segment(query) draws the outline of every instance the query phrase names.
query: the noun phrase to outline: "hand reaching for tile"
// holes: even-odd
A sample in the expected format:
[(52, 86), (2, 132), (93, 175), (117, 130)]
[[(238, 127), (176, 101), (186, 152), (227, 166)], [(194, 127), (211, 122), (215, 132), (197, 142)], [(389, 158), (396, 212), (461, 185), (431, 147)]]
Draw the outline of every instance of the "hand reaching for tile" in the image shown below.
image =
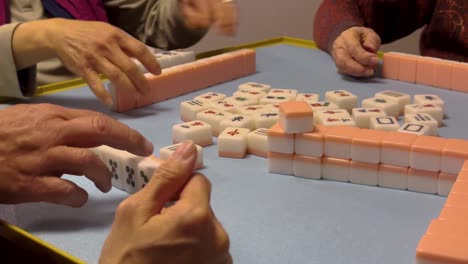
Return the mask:
[[(232, 259), (229, 253), (229, 240), (228, 235), (215, 216), (210, 205), (210, 198), (211, 186), (206, 177), (199, 173), (192, 174), (197, 156), (195, 145), (189, 141), (180, 145), (167, 162), (163, 163), (147, 185), (141, 190), (128, 198), (119, 205), (111, 231), (104, 245), (100, 260), (100, 264), (112, 263), (232, 263)], [(180, 197), (171, 207), (165, 207), (166, 203), (172, 201), (172, 197)]]
[(87, 148), (105, 145), (125, 150), (137, 155), (146, 156), (153, 152), (153, 145), (138, 132), (119, 122), (103, 114), (87, 110), (76, 110), (48, 104), (38, 105), (20, 105), (12, 106), (0, 111), (0, 172), (0, 203), (46, 202), (76, 207), (84, 206), (89, 196), (85, 190), (72, 182), (61, 178), (62, 174), (83, 175), (95, 183), (96, 187), (105, 193), (111, 189), (111, 174), (104, 163)]

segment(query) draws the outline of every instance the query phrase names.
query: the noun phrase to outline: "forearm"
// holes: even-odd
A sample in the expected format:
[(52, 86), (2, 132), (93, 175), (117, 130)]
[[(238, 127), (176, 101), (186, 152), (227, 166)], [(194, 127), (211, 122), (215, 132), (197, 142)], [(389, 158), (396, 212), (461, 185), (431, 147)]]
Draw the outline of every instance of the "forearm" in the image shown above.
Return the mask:
[(313, 33), (314, 41), (317, 43), (318, 47), (326, 51), (330, 52), (334, 41), (343, 31), (353, 26), (364, 26), (365, 22), (363, 17), (359, 8), (359, 0), (324, 0), (320, 6), (315, 16)]
[(51, 31), (53, 31), (53, 19), (48, 20), (43, 20), (24, 23), (19, 25), (14, 32), (11, 41), (12, 45), (12, 49), (15, 65), (17, 71), (30, 67), (41, 61), (51, 58), (55, 56), (51, 41)]

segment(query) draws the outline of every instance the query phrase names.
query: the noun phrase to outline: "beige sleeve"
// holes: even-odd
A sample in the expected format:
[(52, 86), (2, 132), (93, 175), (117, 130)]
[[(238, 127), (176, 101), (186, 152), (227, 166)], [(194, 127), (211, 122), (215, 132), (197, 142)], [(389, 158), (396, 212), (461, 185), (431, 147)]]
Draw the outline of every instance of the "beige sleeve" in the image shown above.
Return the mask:
[(36, 85), (36, 67), (34, 66), (17, 72), (14, 60), (12, 46), (12, 37), (15, 30), (19, 23), (12, 23), (0, 26), (0, 97), (7, 97), (24, 98), (33, 94), (34, 94)]
[(179, 48), (185, 48), (193, 45), (203, 38), (208, 29), (193, 30), (186, 27), (184, 23), (182, 15), (179, 10), (178, 4), (179, 0), (104, 0), (106, 9), (110, 22), (148, 45), (153, 47), (167, 50), (171, 50)]

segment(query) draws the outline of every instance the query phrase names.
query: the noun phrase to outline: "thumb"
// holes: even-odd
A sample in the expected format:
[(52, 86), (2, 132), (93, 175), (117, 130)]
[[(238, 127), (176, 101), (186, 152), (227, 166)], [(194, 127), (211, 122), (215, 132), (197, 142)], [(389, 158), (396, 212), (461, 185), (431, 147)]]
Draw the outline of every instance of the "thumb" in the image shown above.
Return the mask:
[(149, 183), (143, 189), (136, 193), (134, 199), (137, 199), (140, 204), (141, 212), (147, 220), (155, 214), (160, 213), (165, 204), (178, 195), (192, 174), (197, 157), (197, 151), (195, 146), (191, 141), (187, 141), (182, 143), (166, 162), (162, 163), (158, 170), (152, 177)]

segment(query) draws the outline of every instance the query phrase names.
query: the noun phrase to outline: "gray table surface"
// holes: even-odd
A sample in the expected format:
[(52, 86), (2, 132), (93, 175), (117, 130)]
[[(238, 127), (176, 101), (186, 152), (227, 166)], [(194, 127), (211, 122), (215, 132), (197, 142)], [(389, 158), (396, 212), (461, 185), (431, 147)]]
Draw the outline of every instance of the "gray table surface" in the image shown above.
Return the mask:
[[(202, 170), (213, 184), (212, 205), (216, 214), (231, 236), (231, 252), (236, 263), (250, 264), (297, 263), (413, 263), (416, 247), (430, 220), (437, 217), (445, 201), (443, 197), (412, 192), (326, 181), (318, 181), (267, 173), (267, 159), (252, 156), (238, 160), (217, 157), (217, 145), (204, 148), (206, 168)], [(289, 88), (318, 93), (323, 97), (327, 90), (345, 89), (357, 94), (361, 100), (383, 90), (390, 89), (411, 94), (424, 93), (434, 93), (446, 100), (446, 113), (445, 126), (438, 130), (443, 137), (467, 138), (466, 132), (468, 117), (463, 110), (466, 106), (468, 95), (425, 86), (375, 78), (370, 80), (349, 78), (337, 74), (334, 64), (328, 55), (321, 51), (284, 45), (257, 49), (257, 74), (209, 88), (124, 114), (110, 112), (96, 100), (87, 87), (31, 99), (33, 103), (46, 102), (70, 107), (91, 109), (109, 114), (141, 132), (155, 144), (156, 150), (171, 143), (171, 127), (179, 122), (179, 103), (207, 91), (216, 91), (232, 95), (239, 84), (249, 81), (266, 83), (278, 88)], [(78, 209), (40, 203), (19, 205), (12, 207), (3, 206), (12, 222), (34, 235), (90, 263), (96, 263), (103, 243), (110, 229), (116, 207), (128, 194), (115, 189), (103, 195), (83, 177), (64, 176), (84, 187), (90, 193), (88, 205)]]

